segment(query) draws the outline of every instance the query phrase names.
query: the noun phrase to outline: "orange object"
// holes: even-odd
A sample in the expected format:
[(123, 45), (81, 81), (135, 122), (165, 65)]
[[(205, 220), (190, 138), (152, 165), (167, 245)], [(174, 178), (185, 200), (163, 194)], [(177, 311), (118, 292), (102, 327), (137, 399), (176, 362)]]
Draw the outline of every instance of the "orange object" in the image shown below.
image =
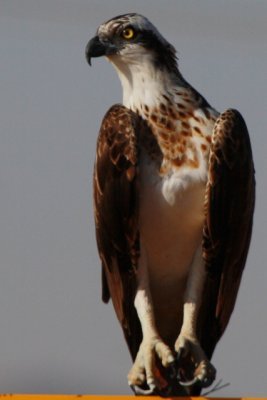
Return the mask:
[[(44, 394), (0, 394), (0, 400), (132, 400), (136, 397), (133, 395), (83, 395), (79, 394), (75, 395), (62, 395), (58, 394), (54, 395)], [(204, 397), (168, 397), (170, 398), (165, 398), (165, 400), (208, 400)], [(240, 398), (228, 398), (224, 400), (262, 400), (267, 399), (267, 397), (246, 397)], [(162, 400), (162, 397), (154, 396), (138, 396), (138, 400)], [(223, 398), (212, 398), (212, 400), (223, 400)]]

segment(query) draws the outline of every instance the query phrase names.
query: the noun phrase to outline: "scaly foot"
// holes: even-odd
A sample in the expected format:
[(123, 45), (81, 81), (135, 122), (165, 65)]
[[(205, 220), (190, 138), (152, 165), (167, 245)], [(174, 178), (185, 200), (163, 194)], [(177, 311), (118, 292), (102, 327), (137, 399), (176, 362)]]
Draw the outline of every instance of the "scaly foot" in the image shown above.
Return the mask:
[(168, 346), (158, 337), (153, 337), (148, 339), (144, 339), (141, 344), (134, 363), (128, 375), (128, 382), (129, 384), (136, 394), (147, 395), (158, 393), (165, 389), (167, 382), (162, 377), (156, 365), (158, 360), (164, 368), (171, 368), (174, 364), (174, 357)]
[(210, 362), (206, 356), (197, 339), (193, 337), (185, 336), (187, 335), (180, 334), (175, 344), (175, 350), (177, 355), (178, 369), (178, 376), (177, 376), (179, 384), (183, 386), (191, 386), (198, 383), (201, 387), (207, 387), (211, 385), (214, 380), (216, 376), (216, 370)]

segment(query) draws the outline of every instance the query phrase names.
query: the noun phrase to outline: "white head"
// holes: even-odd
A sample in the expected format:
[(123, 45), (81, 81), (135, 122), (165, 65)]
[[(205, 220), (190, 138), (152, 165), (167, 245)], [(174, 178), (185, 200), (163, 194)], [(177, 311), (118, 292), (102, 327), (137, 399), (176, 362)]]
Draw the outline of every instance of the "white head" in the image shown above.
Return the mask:
[(144, 100), (151, 103), (152, 100), (159, 91), (161, 85), (165, 89), (171, 81), (176, 80), (180, 77), (174, 47), (163, 37), (152, 23), (148, 19), (141, 15), (132, 13), (118, 16), (100, 25), (97, 31), (97, 35), (88, 43), (86, 53), (87, 59), (90, 65), (91, 58), (105, 55), (115, 67), (121, 80), (123, 88), (123, 100), (124, 104), (130, 107), (136, 106), (138, 102)]

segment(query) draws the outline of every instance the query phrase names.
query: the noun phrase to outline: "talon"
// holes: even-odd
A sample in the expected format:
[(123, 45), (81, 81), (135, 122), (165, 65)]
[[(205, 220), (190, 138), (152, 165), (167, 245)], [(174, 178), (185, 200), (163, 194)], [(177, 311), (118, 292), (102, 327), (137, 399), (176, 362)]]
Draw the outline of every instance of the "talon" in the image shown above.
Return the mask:
[(178, 383), (182, 386), (186, 387), (194, 385), (198, 382), (199, 382), (199, 378), (197, 377), (193, 378), (192, 380), (188, 381), (183, 381), (178, 379)]
[(205, 374), (205, 370), (203, 370), (201, 374), (199, 374), (196, 376), (191, 380), (187, 381), (183, 381), (179, 372), (178, 371), (177, 377), (178, 383), (182, 386), (187, 387), (199, 383), (203, 388), (206, 387), (210, 386), (214, 380), (216, 375), (214, 370), (210, 376), (206, 376)]
[(216, 374), (216, 370), (207, 358), (199, 343), (196, 338), (189, 338), (180, 335), (177, 341), (175, 346), (177, 357), (178, 365), (179, 365), (177, 377), (178, 383), (182, 386), (188, 387), (193, 386), (197, 384), (202, 387), (207, 387), (211, 385), (215, 378)]
[(133, 390), (136, 395), (140, 395), (144, 396), (151, 395), (155, 393), (156, 386), (154, 384), (150, 384), (149, 387), (149, 389), (143, 389), (139, 387), (136, 385), (132, 385), (130, 386), (132, 390)]
[(216, 371), (212, 364), (208, 364), (203, 363), (200, 372), (197, 376), (200, 383), (202, 387), (206, 387), (210, 386), (216, 377)]
[(210, 386), (213, 382), (216, 376), (214, 375), (216, 374), (209, 376), (202, 377), (204, 378), (200, 377), (198, 378), (200, 383), (202, 387), (206, 387)]
[[(170, 349), (159, 337), (152, 337), (142, 341), (137, 355), (133, 365), (128, 375), (128, 383), (136, 395), (144, 395), (142, 396), (157, 394), (166, 387), (168, 383), (161, 372), (161, 368), (171, 368), (173, 374), (175, 377), (174, 369), (175, 361)], [(157, 367), (157, 361), (159, 364)]]

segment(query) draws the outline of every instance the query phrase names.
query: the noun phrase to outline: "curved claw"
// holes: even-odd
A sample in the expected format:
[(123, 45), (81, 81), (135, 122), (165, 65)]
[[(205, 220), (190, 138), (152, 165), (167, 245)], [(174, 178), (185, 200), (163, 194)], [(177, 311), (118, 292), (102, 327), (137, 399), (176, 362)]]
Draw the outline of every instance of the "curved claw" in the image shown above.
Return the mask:
[(216, 371), (214, 368), (209, 372), (211, 373), (207, 376), (202, 372), (203, 373), (198, 373), (192, 380), (184, 381), (183, 381), (179, 372), (179, 370), (177, 376), (178, 383), (182, 386), (189, 387), (187, 386), (195, 385), (197, 382), (202, 388), (210, 386), (214, 380), (216, 376)]
[(155, 393), (156, 386), (154, 384), (150, 384), (149, 387), (149, 389), (142, 389), (138, 386), (136, 385), (132, 385), (130, 386), (131, 388), (137, 396), (140, 395), (144, 396), (151, 395), (154, 393)]
[(213, 382), (215, 378), (215, 376), (213, 377), (206, 377), (203, 379), (199, 379), (199, 381), (200, 381), (203, 388), (205, 387), (209, 387)]
[(183, 381), (177, 377), (178, 381), (178, 383), (182, 386), (186, 387), (191, 386), (197, 383), (197, 382), (201, 382), (200, 381), (198, 377), (196, 377), (189, 381)]

